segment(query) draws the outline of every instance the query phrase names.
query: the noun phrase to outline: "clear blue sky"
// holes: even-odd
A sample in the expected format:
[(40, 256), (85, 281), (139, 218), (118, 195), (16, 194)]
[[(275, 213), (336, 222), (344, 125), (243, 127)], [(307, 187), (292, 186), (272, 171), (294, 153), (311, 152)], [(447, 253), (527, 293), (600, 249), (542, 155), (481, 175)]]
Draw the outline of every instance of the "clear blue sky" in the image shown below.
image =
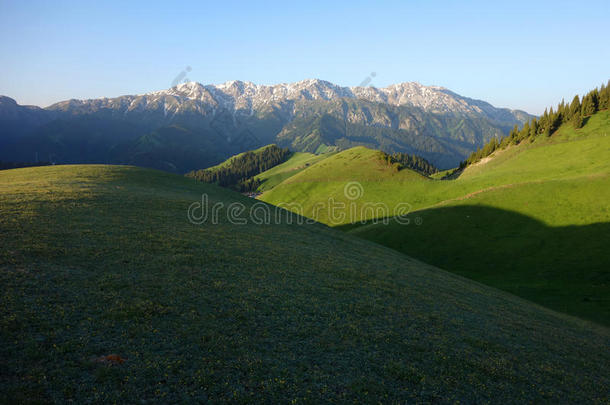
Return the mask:
[(168, 88), (176, 76), (189, 65), (192, 69), (187, 78), (207, 84), (237, 79), (267, 84), (317, 78), (348, 86), (358, 85), (373, 71), (377, 75), (370, 84), (380, 87), (393, 83), (411, 81), (444, 86), (462, 95), (486, 100), (497, 106), (523, 109), (539, 114), (545, 107), (596, 87), (610, 78), (610, 49), (608, 45), (610, 6), (609, 1), (567, 2), (510, 1), (505, 3), (452, 1), (308, 2), (298, 5), (282, 1), (260, 3), (225, 0), (208, 3), (183, 1), (144, 2), (108, 1), (0, 1), (0, 93), (14, 98), (20, 103), (44, 106), (69, 98), (89, 98), (141, 93)]

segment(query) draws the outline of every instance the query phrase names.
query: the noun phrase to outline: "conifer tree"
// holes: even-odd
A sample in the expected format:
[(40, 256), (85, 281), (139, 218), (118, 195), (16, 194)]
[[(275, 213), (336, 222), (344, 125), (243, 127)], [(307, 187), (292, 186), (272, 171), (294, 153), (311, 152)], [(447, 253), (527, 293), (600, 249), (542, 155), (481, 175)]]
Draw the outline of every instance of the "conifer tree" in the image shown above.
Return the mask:
[(572, 117), (571, 121), (575, 129), (578, 129), (582, 127), (583, 125), (583, 119), (580, 111), (577, 111), (573, 117)]
[(584, 117), (591, 115), (595, 112), (595, 107), (591, 96), (589, 92), (583, 99), (581, 111), (581, 115)]
[(563, 121), (563, 120), (566, 115), (566, 104), (564, 99), (563, 98), (561, 102), (558, 106), (557, 112), (561, 115), (562, 123)]
[(545, 109), (544, 113), (542, 115), (539, 119), (539, 122), (538, 133), (544, 133), (548, 125), (548, 109)]
[(538, 126), (539, 126), (538, 122), (536, 118), (533, 118), (531, 122), (530, 130), (529, 133), (529, 137), (533, 138), (537, 135), (538, 131)]
[(598, 109), (600, 110), (604, 110), (609, 108), (610, 106), (610, 80), (607, 85), (602, 84), (601, 88), (599, 92), (599, 105)]
[(515, 144), (519, 144), (521, 141), (523, 139), (529, 135), (530, 129), (529, 122), (526, 122), (523, 127), (518, 136), (513, 143)]
[(581, 107), (580, 99), (578, 95), (576, 95), (573, 100), (570, 106), (569, 111), (569, 119), (572, 119), (576, 114), (580, 115)]
[(553, 109), (552, 106), (548, 112), (545, 109), (544, 123), (544, 127), (541, 128), (541, 133), (545, 135), (546, 136), (550, 136), (552, 132), (555, 119), (555, 114)]
[(514, 139), (518, 136), (519, 132), (519, 129), (517, 124), (515, 124), (510, 134), (510, 136), (513, 140)]
[(545, 135), (550, 136), (558, 129), (562, 122), (562, 115), (560, 111), (550, 115), (550, 122), (548, 130), (547, 134)]
[(499, 148), (505, 148), (512, 144), (518, 144), (529, 137), (532, 141), (539, 134), (544, 134), (550, 137), (564, 123), (569, 122), (577, 129), (582, 127), (585, 121), (585, 117), (592, 115), (598, 111), (610, 108), (610, 79), (607, 84), (593, 90), (586, 94), (582, 99), (577, 94), (569, 105), (563, 100), (558, 105), (556, 111), (552, 108), (546, 110), (538, 119), (534, 118), (530, 121), (526, 122), (520, 131), (516, 124), (507, 136), (498, 143), (497, 139), (493, 139), (481, 149), (480, 147), (468, 157), (465, 161), (461, 162), (460, 167), (462, 169), (471, 164), (492, 153)]
[(599, 93), (597, 88), (590, 92), (591, 96), (591, 100), (593, 105), (593, 113), (597, 112), (599, 107)]

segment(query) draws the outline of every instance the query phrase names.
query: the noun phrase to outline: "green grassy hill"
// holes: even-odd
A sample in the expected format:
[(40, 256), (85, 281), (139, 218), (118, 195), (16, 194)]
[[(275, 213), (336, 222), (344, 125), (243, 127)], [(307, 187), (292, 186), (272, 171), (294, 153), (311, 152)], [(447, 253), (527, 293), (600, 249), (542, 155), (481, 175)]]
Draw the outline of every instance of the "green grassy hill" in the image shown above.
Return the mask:
[[(376, 244), (318, 224), (289, 224), (286, 218), (275, 225), (235, 224), (227, 220), (229, 203), (242, 203), (248, 210), (260, 202), (221, 188), (163, 172), (118, 166), (55, 166), (0, 171), (0, 365), (1, 402), (242, 402), (416, 402), (603, 402), (608, 400), (610, 330), (542, 308), (504, 292), (458, 277)], [(223, 203), (218, 223), (193, 224), (187, 218), (187, 211), (206, 194), (209, 204)], [(112, 353), (125, 362), (111, 365), (99, 361)]]
[[(274, 205), (291, 204), (298, 204), (298, 207), (292, 206), (293, 211), (329, 225), (334, 225), (348, 223), (361, 219), (361, 206), (382, 201), (392, 208), (401, 202), (400, 193), (392, 193), (395, 188), (410, 185), (425, 184), (426, 177), (410, 169), (396, 170), (395, 166), (389, 164), (384, 160), (381, 152), (363, 147), (356, 147), (338, 153), (320, 161), (297, 174), (287, 179), (262, 195), (261, 199)], [(329, 209), (331, 203), (344, 204), (348, 206), (351, 202), (358, 204), (359, 210), (353, 215), (344, 215), (338, 220), (331, 219)], [(364, 192), (355, 202), (345, 195), (345, 187), (354, 180), (358, 181)]]
[[(451, 271), (509, 291), (555, 309), (610, 324), (610, 257), (602, 248), (610, 243), (610, 234), (605, 226), (610, 220), (610, 112), (602, 111), (589, 118), (584, 127), (577, 130), (566, 124), (550, 138), (543, 137), (498, 151), (489, 158), (467, 168), (456, 180), (445, 181), (412, 176), (406, 179), (388, 169), (375, 179), (368, 160), (358, 159), (325, 167), (326, 179), (319, 174), (322, 168), (319, 163), (262, 195), (262, 199), (275, 204), (299, 202), (303, 212), (331, 225), (339, 225), (357, 235), (386, 245)], [(391, 216), (398, 204), (403, 203), (412, 208), (409, 225), (393, 222), (361, 225), (354, 220), (372, 220), (377, 212), (362, 208), (372, 202), (381, 202), (387, 205)], [(353, 204), (356, 215), (332, 218), (323, 214), (314, 215), (315, 203), (328, 201), (329, 195), (349, 207)], [(352, 201), (342, 194), (348, 181), (359, 181), (362, 186), (362, 197)]]
[[(326, 159), (282, 183), (263, 195), (262, 199), (271, 203), (298, 202), (303, 205), (305, 215), (312, 214), (315, 203), (327, 200), (329, 195), (340, 195), (345, 185), (351, 181), (360, 181), (364, 187), (363, 200), (354, 201), (358, 204), (374, 201), (384, 202), (391, 208), (402, 201), (408, 203), (415, 209), (427, 208), (437, 204), (443, 204), (455, 199), (460, 199), (485, 189), (529, 182), (537, 182), (610, 173), (610, 137), (605, 136), (610, 130), (610, 112), (602, 111), (589, 119), (584, 128), (576, 130), (568, 126), (563, 127), (553, 136), (499, 151), (489, 160), (470, 166), (454, 181), (444, 181), (423, 177), (414, 172), (403, 170), (397, 173), (376, 158), (379, 152), (361, 147), (353, 148), (335, 155), (335, 160)], [(370, 215), (359, 214), (356, 220), (371, 219)], [(321, 222), (326, 222), (324, 217), (320, 217)], [(342, 224), (350, 223), (347, 218)], [(342, 199), (346, 204), (350, 199)], [(372, 188), (366, 188), (368, 182)]]
[(325, 154), (317, 155), (310, 153), (294, 152), (288, 160), (254, 177), (262, 182), (262, 183), (258, 189), (260, 191), (266, 191), (271, 189), (291, 177), (297, 174), (311, 165), (328, 157), (331, 154)]

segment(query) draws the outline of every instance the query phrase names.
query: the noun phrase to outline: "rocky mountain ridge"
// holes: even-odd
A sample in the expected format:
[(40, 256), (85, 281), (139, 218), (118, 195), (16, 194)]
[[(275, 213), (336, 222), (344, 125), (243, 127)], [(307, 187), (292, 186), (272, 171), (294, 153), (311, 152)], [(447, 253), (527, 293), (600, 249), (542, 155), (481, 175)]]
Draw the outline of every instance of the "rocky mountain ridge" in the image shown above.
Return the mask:
[(272, 143), (298, 151), (318, 153), (361, 145), (390, 152), (403, 152), (424, 157), (442, 169), (455, 166), (475, 149), (495, 137), (504, 136), (515, 124), (519, 125), (532, 117), (525, 112), (493, 107), (487, 102), (464, 97), (438, 86), (425, 86), (414, 82), (392, 85), (384, 88), (366, 87), (342, 87), (323, 80), (311, 79), (289, 84), (259, 85), (250, 82), (232, 81), (217, 85), (205, 85), (195, 82), (181, 83), (169, 89), (144, 94), (84, 100), (70, 99), (44, 108), (20, 106), (8, 97), (0, 98), (0, 160), (29, 161), (35, 158), (62, 163), (126, 163), (180, 172), (203, 168), (215, 164), (231, 155)]

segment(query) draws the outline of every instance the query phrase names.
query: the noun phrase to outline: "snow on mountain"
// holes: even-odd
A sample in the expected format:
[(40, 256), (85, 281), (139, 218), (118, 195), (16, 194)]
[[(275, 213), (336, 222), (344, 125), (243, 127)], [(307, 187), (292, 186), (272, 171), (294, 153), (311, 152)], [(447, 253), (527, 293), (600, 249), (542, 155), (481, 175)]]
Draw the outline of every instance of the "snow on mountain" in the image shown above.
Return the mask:
[(185, 112), (207, 115), (226, 110), (235, 115), (253, 115), (255, 111), (272, 107), (289, 107), (299, 101), (323, 101), (349, 99), (388, 104), (394, 106), (408, 106), (420, 108), (426, 112), (442, 113), (480, 114), (490, 118), (506, 121), (517, 118), (521, 121), (530, 116), (525, 112), (493, 107), (490, 103), (464, 97), (438, 86), (425, 86), (415, 82), (408, 82), (391, 85), (385, 88), (365, 87), (343, 87), (320, 79), (308, 79), (299, 82), (270, 85), (262, 85), (235, 80), (216, 85), (206, 85), (196, 82), (181, 83), (169, 89), (138, 95), (86, 100), (68, 100), (52, 105), (47, 109), (69, 111), (74, 113), (85, 112), (92, 112), (104, 109), (119, 111), (124, 115), (133, 112), (152, 111), (161, 113), (166, 117)]
[(483, 101), (466, 98), (439, 86), (425, 86), (415, 82), (410, 82), (395, 84), (384, 88), (366, 87), (342, 87), (326, 81), (315, 79), (309, 79), (293, 83), (270, 85), (258, 85), (250, 82), (232, 81), (217, 85), (205, 85), (195, 82), (183, 83), (169, 89), (143, 95), (149, 97), (174, 96), (180, 101), (189, 100), (198, 101), (216, 107), (222, 107), (232, 110), (244, 110), (249, 111), (260, 108), (266, 105), (290, 101), (309, 100), (335, 100), (343, 98), (356, 99), (399, 106), (411, 106), (421, 108), (426, 111), (439, 113), (452, 112), (486, 114), (493, 113), (497, 109), (490, 104)]
[[(5, 159), (30, 159), (34, 152), (42, 151), (66, 162), (91, 161), (131, 162), (175, 171), (189, 170), (222, 160), (231, 155), (271, 143), (276, 143), (296, 151), (313, 152), (330, 148), (340, 149), (362, 144), (392, 152), (404, 152), (419, 155), (444, 168), (455, 166), (473, 150), (495, 137), (502, 137), (515, 125), (521, 125), (532, 117), (525, 112), (496, 108), (484, 101), (466, 98), (439, 86), (426, 86), (413, 82), (394, 84), (384, 88), (366, 87), (343, 87), (317, 78), (297, 82), (261, 86), (250, 82), (232, 81), (215, 85), (205, 85), (195, 82), (181, 83), (168, 89), (144, 94), (85, 100), (65, 100), (44, 109), (19, 106), (12, 99), (0, 98), (0, 152), (7, 151)], [(86, 160), (78, 153), (84, 148), (92, 149)], [(39, 140), (26, 143), (26, 134)], [(92, 138), (101, 144), (93, 148)]]

